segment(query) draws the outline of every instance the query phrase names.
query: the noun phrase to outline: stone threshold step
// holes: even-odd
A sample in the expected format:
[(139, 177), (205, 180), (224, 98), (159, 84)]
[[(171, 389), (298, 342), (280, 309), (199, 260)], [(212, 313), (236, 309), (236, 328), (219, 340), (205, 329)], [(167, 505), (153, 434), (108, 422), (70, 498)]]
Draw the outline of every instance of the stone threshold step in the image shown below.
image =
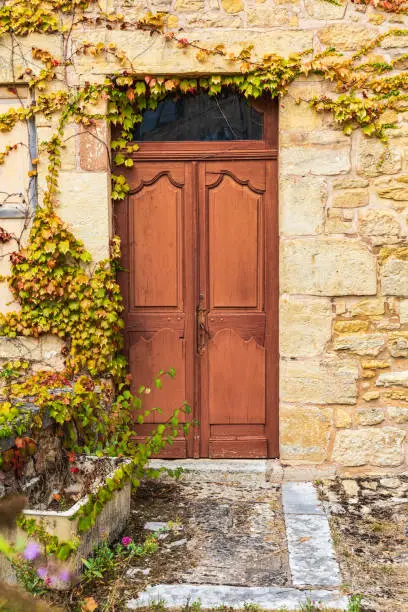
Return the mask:
[(172, 469), (183, 468), (183, 480), (195, 480), (199, 478), (206, 481), (218, 481), (222, 482), (229, 481), (254, 481), (267, 484), (279, 484), (283, 482), (297, 482), (312, 481), (317, 479), (334, 478), (336, 474), (336, 467), (331, 465), (325, 466), (313, 465), (283, 466), (278, 459), (152, 459), (149, 463), (150, 468), (163, 468)]
[(348, 605), (348, 599), (337, 590), (327, 590), (321, 589), (301, 590), (293, 588), (271, 587), (244, 587), (224, 585), (163, 584), (150, 587), (139, 594), (138, 598), (129, 600), (126, 605), (127, 610), (133, 610), (143, 607), (148, 607), (160, 602), (165, 608), (180, 608), (189, 603), (200, 602), (202, 609), (215, 608), (223, 605), (237, 609), (244, 609), (245, 604), (253, 603), (265, 610), (299, 610), (300, 606), (310, 600), (336, 610), (346, 610)]

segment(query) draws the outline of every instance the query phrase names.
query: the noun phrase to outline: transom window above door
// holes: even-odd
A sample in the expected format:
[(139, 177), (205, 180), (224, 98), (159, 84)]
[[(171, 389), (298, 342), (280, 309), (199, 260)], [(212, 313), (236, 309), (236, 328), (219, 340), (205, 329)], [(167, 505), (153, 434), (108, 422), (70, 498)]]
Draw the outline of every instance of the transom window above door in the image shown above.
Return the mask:
[(216, 96), (209, 96), (206, 92), (195, 96), (185, 96), (175, 99), (168, 98), (160, 102), (156, 110), (149, 110), (144, 113), (142, 123), (138, 124), (134, 134), (134, 141), (156, 142), (183, 141), (223, 141), (246, 140), (263, 140), (263, 114), (259, 112), (241, 95), (230, 92), (226, 92)]

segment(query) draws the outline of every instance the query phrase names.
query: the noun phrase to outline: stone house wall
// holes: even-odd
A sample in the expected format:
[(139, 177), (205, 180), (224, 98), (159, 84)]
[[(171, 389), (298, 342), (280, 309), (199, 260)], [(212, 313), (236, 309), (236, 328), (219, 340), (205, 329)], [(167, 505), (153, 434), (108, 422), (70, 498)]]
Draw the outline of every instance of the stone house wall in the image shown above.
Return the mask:
[[(389, 145), (356, 131), (350, 136), (343, 135), (329, 114), (317, 114), (307, 103), (312, 97), (335, 91), (332, 84), (315, 77), (295, 81), (279, 105), (280, 153), (280, 220), (281, 254), (280, 284), (281, 298), (280, 329), (281, 354), (280, 413), (281, 460), (286, 463), (331, 463), (346, 471), (398, 471), (405, 469), (408, 422), (408, 118), (390, 113), (389, 121), (397, 121), (397, 127), (389, 131)], [(100, 0), (101, 9), (121, 12), (127, 20), (136, 20), (149, 11), (166, 11), (169, 28), (191, 40), (211, 45), (225, 43), (227, 48), (235, 51), (253, 43), (255, 58), (273, 52), (283, 56), (313, 48), (316, 53), (332, 45), (346, 56), (390, 28), (407, 28), (408, 17), (385, 13), (345, 0), (339, 6), (320, 0), (122, 0)], [(5, 35), (0, 40), (0, 103), (2, 108), (17, 98), (7, 90), (33, 46), (48, 50), (61, 59), (63, 50), (70, 56), (85, 41), (112, 43), (125, 50), (138, 73), (143, 74), (196, 75), (235, 70), (221, 57), (211, 57), (203, 64), (196, 59), (194, 50), (169, 47), (164, 39), (136, 29), (124, 29), (84, 23), (74, 29), (67, 48), (60, 35), (34, 35), (12, 41)], [(59, 214), (85, 243), (96, 261), (106, 257), (112, 229), (108, 154), (109, 132), (103, 120), (90, 133), (75, 125), (68, 126), (60, 176)], [(78, 55), (65, 76), (70, 87), (99, 80), (119, 67), (113, 56)], [(25, 148), (18, 149), (0, 169), (0, 184), (7, 179), (7, 191), (21, 192), (21, 170), (25, 163)], [(370, 59), (385, 62), (408, 51), (408, 35), (388, 36)], [(39, 141), (49, 138), (57, 120), (37, 117), (36, 126)], [(0, 134), (0, 150), (17, 139), (27, 143), (27, 129), (20, 127), (9, 134)], [(15, 233), (25, 220), (7, 217), (6, 206), (1, 206), (0, 226)], [(39, 159), (39, 196), (43, 190), (47, 160)], [(0, 297), (3, 310), (11, 309), (6, 286), (0, 283)], [(1, 258), (0, 273), (7, 274), (8, 258)], [(28, 95), (20, 86), (21, 97)]]

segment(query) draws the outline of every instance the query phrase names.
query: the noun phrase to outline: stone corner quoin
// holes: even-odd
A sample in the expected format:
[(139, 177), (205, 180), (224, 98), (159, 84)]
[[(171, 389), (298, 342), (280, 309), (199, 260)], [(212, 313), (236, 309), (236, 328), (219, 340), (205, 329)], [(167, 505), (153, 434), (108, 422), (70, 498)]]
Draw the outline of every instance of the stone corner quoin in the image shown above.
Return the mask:
[[(387, 131), (388, 143), (364, 136), (359, 130), (346, 137), (330, 115), (316, 112), (308, 105), (314, 96), (336, 95), (334, 85), (315, 77), (297, 79), (279, 101), (280, 353), (280, 458), (286, 463), (334, 464), (341, 470), (379, 471), (402, 470), (407, 466), (408, 383), (408, 115), (393, 110), (389, 119), (396, 127)], [(285, 56), (312, 48), (318, 53), (330, 45), (346, 56), (374, 39), (380, 31), (408, 29), (408, 16), (390, 14), (346, 0), (337, 5), (319, 0), (307, 0), (303, 3), (279, 1), (205, 0), (150, 1), (151, 11), (167, 10), (170, 28), (178, 35), (212, 46), (223, 43), (235, 52), (252, 43), (255, 58), (271, 52)], [(92, 129), (97, 138), (81, 133), (78, 125), (68, 125), (66, 146), (61, 155), (59, 213), (97, 261), (108, 257), (114, 211), (110, 196), (109, 130), (102, 118)], [(68, 71), (69, 86), (99, 81), (119, 68), (112, 54), (74, 54), (84, 41), (112, 43), (125, 50), (140, 74), (193, 75), (234, 71), (233, 67), (216, 55), (201, 63), (192, 49), (182, 49), (139, 29), (106, 28), (103, 22), (96, 26), (85, 21), (73, 30), (68, 49), (74, 60)], [(18, 45), (12, 45), (7, 34), (0, 38), (0, 113), (16, 103), (8, 88), (34, 46), (61, 57), (61, 35), (37, 34), (17, 38)], [(48, 337), (39, 340), (0, 338), (0, 360), (27, 358), (37, 368), (63, 369), (60, 343)], [(27, 187), (27, 149), (21, 146), (0, 168), (0, 188), (17, 195)], [(387, 63), (408, 51), (408, 35), (387, 36), (372, 61)], [(132, 6), (119, 0), (107, 4), (135, 21), (148, 12), (143, 3)], [(35, 122), (39, 141), (52, 137), (56, 121), (40, 115)], [(19, 127), (9, 133), (0, 133), (0, 152), (17, 140), (26, 143), (27, 133)], [(0, 312), (16, 309), (6, 284), (0, 285)], [(41, 154), (38, 169), (38, 195), (44, 194), (47, 159)], [(17, 235), (24, 219), (2, 217), (0, 226)], [(7, 275), (10, 270), (7, 256), (0, 258), (0, 274)], [(0, 255), (10, 246), (0, 244)]]

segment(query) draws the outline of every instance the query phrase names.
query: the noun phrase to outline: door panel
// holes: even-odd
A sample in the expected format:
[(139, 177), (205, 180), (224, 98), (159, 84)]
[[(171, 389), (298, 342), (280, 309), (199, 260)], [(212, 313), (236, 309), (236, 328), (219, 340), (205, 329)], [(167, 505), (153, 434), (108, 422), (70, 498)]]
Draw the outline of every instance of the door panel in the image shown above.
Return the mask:
[[(200, 165), (200, 203), (199, 207), (200, 255), (200, 292), (203, 308), (206, 312), (206, 338), (200, 349), (202, 419), (201, 451), (203, 455), (213, 457), (268, 457), (267, 419), (268, 353), (266, 329), (267, 317), (265, 306), (265, 261), (264, 246), (266, 238), (265, 207), (268, 202), (267, 183), (267, 161), (257, 160), (244, 162), (205, 162)], [(222, 432), (217, 428), (222, 425)]]
[(165, 161), (136, 161), (128, 176), (131, 189), (129, 197), (116, 208), (116, 225), (122, 241), (122, 261), (124, 269), (119, 275), (125, 306), (125, 343), (135, 391), (140, 385), (149, 385), (159, 370), (176, 369), (176, 379), (163, 382), (163, 390), (154, 389), (144, 398), (144, 408), (160, 407), (164, 413), (153, 412), (143, 425), (135, 425), (136, 437), (141, 439), (158, 424), (164, 422), (185, 399), (193, 406), (193, 417), (200, 423), (186, 441), (182, 435), (163, 455), (175, 457), (195, 456), (236, 458), (277, 456), (277, 375), (278, 371), (277, 316), (277, 240), (276, 161), (261, 155), (259, 159), (218, 159), (213, 155), (211, 160)]
[[(174, 409), (182, 404), (186, 396), (185, 373), (185, 340), (179, 337), (179, 332), (170, 329), (164, 328), (154, 334), (150, 339), (146, 339), (142, 334), (135, 335), (134, 341), (130, 341), (129, 356), (129, 363), (130, 371), (135, 373), (135, 385), (141, 384), (150, 385), (153, 375), (161, 370), (167, 371), (174, 367), (177, 374), (174, 380), (163, 382), (165, 392), (153, 386), (150, 393), (143, 398), (143, 410), (149, 410), (160, 407), (161, 413), (154, 411), (148, 418), (149, 423), (162, 423), (170, 418)], [(180, 414), (180, 420), (184, 422), (184, 415)]]
[[(155, 410), (146, 418), (143, 425), (135, 424), (136, 438), (143, 439), (157, 424), (166, 422), (175, 408), (180, 407), (184, 401), (193, 402), (194, 366), (194, 301), (192, 248), (192, 226), (193, 218), (191, 169), (181, 162), (165, 163), (137, 163), (131, 176), (131, 192), (126, 201), (120, 203), (117, 210), (117, 223), (122, 240), (122, 264), (124, 269), (119, 275), (125, 306), (125, 347), (128, 357), (134, 393), (142, 385), (151, 388), (151, 392), (143, 396), (143, 409), (161, 408), (162, 414)], [(187, 457), (187, 440), (181, 435), (165, 455)], [(158, 390), (151, 384), (159, 370), (176, 369), (176, 376), (174, 380), (167, 377), (163, 380), (163, 390)]]
[(259, 300), (259, 260), (262, 260), (262, 246), (258, 236), (262, 229), (261, 217), (262, 205), (262, 200), (260, 196), (252, 191), (246, 186), (240, 185), (231, 176), (220, 174), (220, 181), (213, 185), (209, 191), (209, 240), (210, 276), (211, 288), (210, 292), (211, 308), (257, 308)]
[(134, 273), (131, 278), (132, 307), (182, 308), (181, 271), (182, 259), (182, 216), (183, 196), (182, 187), (177, 187), (170, 182), (168, 175), (163, 175), (152, 184), (144, 187), (132, 197), (132, 206), (130, 210), (130, 224), (133, 237), (130, 256), (131, 260), (135, 262)]
[[(226, 328), (218, 332), (210, 341), (208, 349), (209, 357), (209, 414), (210, 424), (259, 424), (265, 422), (265, 349), (257, 344), (255, 340), (244, 340), (231, 329)], [(245, 426), (245, 432), (240, 432), (238, 427), (233, 429), (235, 435), (247, 433)]]

